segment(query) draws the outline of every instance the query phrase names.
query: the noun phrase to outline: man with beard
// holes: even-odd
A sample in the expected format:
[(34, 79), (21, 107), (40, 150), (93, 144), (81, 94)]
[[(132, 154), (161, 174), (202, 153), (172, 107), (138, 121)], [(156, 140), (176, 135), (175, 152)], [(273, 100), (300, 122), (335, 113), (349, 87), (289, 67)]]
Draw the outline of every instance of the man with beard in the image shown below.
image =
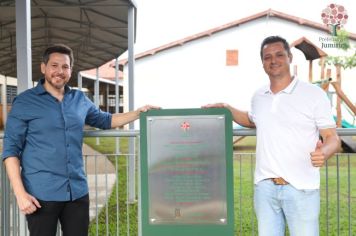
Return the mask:
[(15, 98), (7, 121), (4, 139), (3, 158), (11, 184), (15, 194), (20, 211), (25, 214), (31, 236), (55, 236), (59, 219), (64, 236), (84, 236), (88, 234), (89, 216), (89, 203), (88, 186), (83, 166), (82, 147), (84, 125), (88, 125), (102, 129), (108, 129), (122, 126), (137, 119), (140, 113), (158, 107), (147, 105), (134, 111), (120, 114), (112, 114), (100, 111), (81, 91), (72, 89), (67, 84), (70, 78), (74, 63), (72, 50), (64, 45), (58, 44), (47, 48), (42, 56), (41, 71), (44, 76), (38, 83), (36, 87), (26, 90)]

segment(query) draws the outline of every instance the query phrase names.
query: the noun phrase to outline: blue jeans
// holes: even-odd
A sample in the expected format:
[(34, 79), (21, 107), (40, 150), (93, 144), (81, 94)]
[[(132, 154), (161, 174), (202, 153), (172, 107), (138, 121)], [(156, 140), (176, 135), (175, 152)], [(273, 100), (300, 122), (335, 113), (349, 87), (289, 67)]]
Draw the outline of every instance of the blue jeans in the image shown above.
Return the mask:
[(254, 202), (255, 210), (258, 222), (258, 228), (259, 236), (284, 236), (286, 223), (287, 222), (289, 231), (291, 236), (319, 236), (319, 221), (320, 199), (320, 195), (319, 190), (297, 190), (291, 185), (275, 185), (272, 181), (267, 179), (259, 182), (255, 187)]

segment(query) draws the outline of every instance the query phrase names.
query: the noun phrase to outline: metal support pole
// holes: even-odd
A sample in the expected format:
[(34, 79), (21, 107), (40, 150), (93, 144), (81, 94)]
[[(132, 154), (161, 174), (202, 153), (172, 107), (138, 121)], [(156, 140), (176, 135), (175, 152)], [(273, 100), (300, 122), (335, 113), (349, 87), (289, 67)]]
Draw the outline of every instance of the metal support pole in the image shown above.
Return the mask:
[[(119, 107), (120, 96), (119, 91), (119, 71), (118, 62), (118, 58), (116, 58), (115, 61), (115, 113), (119, 113), (120, 112)], [(120, 141), (119, 137), (116, 137), (115, 140), (116, 141), (115, 144), (116, 152), (117, 154), (121, 154), (120, 151)]]
[(16, 0), (16, 37), (17, 59), (17, 69), (18, 89), (18, 93), (26, 90), (32, 87), (32, 64), (31, 41), (31, 11), (30, 0)]
[[(134, 37), (135, 28), (134, 30), (135, 8), (133, 7), (129, 7), (128, 12), (128, 73), (128, 91), (129, 102), (128, 100), (129, 107), (129, 111), (134, 110), (134, 45), (135, 35)], [(129, 181), (128, 180), (129, 187), (128, 202), (135, 202), (136, 193), (135, 192), (135, 164), (136, 160), (135, 153), (135, 140), (132, 138), (130, 138), (129, 145), (129, 152), (132, 156), (129, 159), (129, 171), (128, 175)], [(133, 122), (128, 125), (131, 130), (134, 129), (134, 124)]]
[(111, 85), (107, 84), (106, 85), (106, 94), (105, 98), (106, 104), (106, 111), (109, 112), (110, 105), (109, 107), (110, 104), (109, 103), (109, 95), (110, 91), (109, 86)]
[(78, 81), (78, 90), (82, 91), (82, 76), (80, 72), (79, 72), (77, 77)]
[[(20, 93), (24, 91), (33, 86), (32, 79), (32, 63), (31, 40), (31, 0), (16, 0), (16, 31), (17, 65), (17, 78), (18, 82), (17, 93)], [(26, 227), (25, 228), (26, 222), (25, 217), (22, 213), (19, 217), (19, 234), (24, 236), (27, 232)], [(16, 227), (15, 225), (12, 227)]]
[(98, 108), (100, 107), (99, 94), (99, 68), (96, 68), (96, 79), (94, 83), (94, 103)]
[(2, 114), (3, 127), (5, 127), (7, 118), (7, 77), (5, 74), (4, 78), (4, 82), (2, 86), (2, 98), (1, 96), (2, 104), (2, 112), (3, 116)]
[(8, 178), (7, 178), (5, 169), (3, 163), (1, 163), (1, 195), (2, 193), (1, 200), (1, 236), (6, 236), (11, 235), (10, 232), (10, 227), (11, 229), (10, 222), (10, 187)]
[[(94, 83), (94, 103), (100, 110), (100, 106), (99, 91), (99, 68), (96, 68), (96, 79)], [(99, 145), (100, 143), (100, 141), (98, 137), (96, 139), (96, 145)]]

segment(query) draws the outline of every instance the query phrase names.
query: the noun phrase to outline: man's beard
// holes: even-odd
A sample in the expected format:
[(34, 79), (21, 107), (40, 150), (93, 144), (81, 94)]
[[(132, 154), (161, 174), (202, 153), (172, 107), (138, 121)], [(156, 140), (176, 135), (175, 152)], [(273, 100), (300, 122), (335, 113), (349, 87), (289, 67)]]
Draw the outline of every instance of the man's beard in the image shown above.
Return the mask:
[(67, 81), (63, 80), (63, 83), (57, 84), (58, 83), (53, 83), (51, 79), (46, 79), (47, 82), (53, 87), (57, 89), (61, 89), (66, 85)]

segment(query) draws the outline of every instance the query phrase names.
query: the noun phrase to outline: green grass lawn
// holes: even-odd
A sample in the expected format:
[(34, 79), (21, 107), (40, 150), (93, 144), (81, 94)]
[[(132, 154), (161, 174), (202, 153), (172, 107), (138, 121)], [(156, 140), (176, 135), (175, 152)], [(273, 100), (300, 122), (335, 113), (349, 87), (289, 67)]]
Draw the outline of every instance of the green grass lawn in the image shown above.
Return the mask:
[[(356, 235), (356, 223), (354, 219), (356, 212), (356, 180), (356, 161), (356, 155), (349, 157), (346, 155), (341, 154), (329, 161), (328, 166), (321, 168), (321, 200), (320, 223), (320, 235), (349, 235), (349, 228), (351, 223), (352, 230), (350, 235)], [(240, 153), (234, 155), (234, 187), (235, 229), (236, 235), (252, 235), (253, 230), (257, 236), (257, 224), (253, 209), (253, 178), (255, 137), (246, 137), (233, 146), (236, 153)], [(119, 230), (121, 235), (126, 235), (128, 229), (131, 235), (137, 235), (137, 203), (126, 205), (127, 192), (126, 187), (127, 160), (125, 155), (120, 155), (118, 159), (119, 196), (116, 196), (116, 186), (114, 187), (108, 204), (109, 226), (109, 235), (116, 235), (117, 203), (120, 207), (119, 213), (120, 225)], [(102, 153), (107, 154), (113, 154), (115, 151), (115, 138), (100, 138), (100, 146), (95, 145), (96, 138), (85, 138), (85, 143)], [(106, 216), (105, 207), (99, 215), (98, 228), (98, 235), (106, 235)], [(128, 138), (120, 138), (121, 152), (127, 154), (128, 146)], [(90, 235), (96, 235), (96, 223), (95, 221), (90, 224)], [(326, 172), (328, 175), (328, 181), (326, 186)], [(115, 163), (115, 158), (110, 158), (113, 163)], [(349, 221), (350, 213), (353, 220)], [(349, 209), (349, 201), (352, 208)]]
[[(126, 154), (128, 153), (128, 138), (120, 138), (120, 151), (124, 155), (110, 155), (109, 159), (113, 164), (114, 166), (118, 166), (118, 171), (117, 176), (118, 181), (112, 189), (112, 193), (109, 199), (108, 206), (107, 205), (109, 219), (106, 219), (106, 208), (104, 207), (100, 213), (98, 219), (98, 224), (96, 224), (96, 218), (92, 221), (89, 227), (89, 235), (96, 235), (97, 231), (99, 235), (105, 235), (108, 230), (109, 235), (116, 235), (118, 228), (120, 232), (120, 235), (127, 235), (128, 231), (130, 231), (130, 235), (137, 235), (137, 203), (131, 204), (127, 204), (127, 168), (128, 158)], [(100, 138), (99, 145), (96, 145), (96, 138), (85, 138), (84, 142), (99, 152), (105, 154), (115, 154), (116, 151), (115, 146), (115, 138), (109, 137)], [(117, 227), (117, 220), (119, 220), (119, 227)], [(107, 229), (107, 223), (108, 221), (109, 228)], [(118, 207), (120, 211), (117, 211)]]

